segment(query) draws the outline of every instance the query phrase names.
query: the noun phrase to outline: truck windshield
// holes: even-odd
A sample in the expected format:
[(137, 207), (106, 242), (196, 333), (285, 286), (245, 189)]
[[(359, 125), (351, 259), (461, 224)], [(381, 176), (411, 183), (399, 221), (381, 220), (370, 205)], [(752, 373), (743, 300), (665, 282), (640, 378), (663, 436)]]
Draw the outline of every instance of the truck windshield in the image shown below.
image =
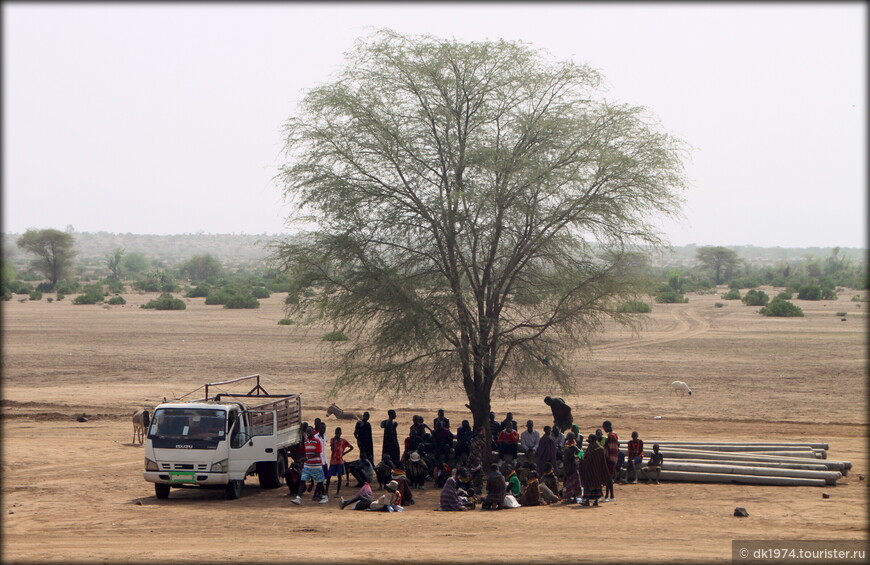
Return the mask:
[(210, 442), (218, 442), (226, 438), (226, 411), (222, 410), (186, 408), (162, 408), (155, 411), (148, 437), (171, 440), (200, 440)]

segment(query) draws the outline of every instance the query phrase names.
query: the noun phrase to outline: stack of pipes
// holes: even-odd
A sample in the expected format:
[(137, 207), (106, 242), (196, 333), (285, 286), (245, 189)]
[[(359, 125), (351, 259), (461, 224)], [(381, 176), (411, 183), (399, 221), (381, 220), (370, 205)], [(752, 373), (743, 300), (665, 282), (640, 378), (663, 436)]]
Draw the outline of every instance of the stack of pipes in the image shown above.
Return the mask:
[(644, 440), (644, 455), (647, 459), (652, 451), (651, 446), (657, 443), (664, 459), (660, 480), (688, 482), (703, 482), (803, 486), (815, 486), (836, 485), (836, 481), (847, 474), (852, 462), (831, 460), (827, 458), (828, 443), (790, 442), (736, 442)]

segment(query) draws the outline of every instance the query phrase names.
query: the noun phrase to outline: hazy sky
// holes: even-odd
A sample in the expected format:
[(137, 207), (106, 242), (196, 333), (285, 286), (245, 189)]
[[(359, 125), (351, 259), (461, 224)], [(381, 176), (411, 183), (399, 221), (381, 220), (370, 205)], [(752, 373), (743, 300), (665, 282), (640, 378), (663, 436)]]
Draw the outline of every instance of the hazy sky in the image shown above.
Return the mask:
[(522, 40), (561, 58), (591, 65), (607, 77), (608, 99), (647, 106), (667, 129), (694, 148), (687, 169), (691, 184), (681, 222), (661, 224), (673, 244), (865, 247), (867, 9), (864, 3), (616, 3), (336, 3), (48, 4), (3, 2), (3, 232), (18, 233), (32, 227), (151, 234), (214, 233), (281, 234), (288, 211), (274, 176), (282, 162), (281, 128), (307, 89), (331, 80), (354, 41), (377, 27), (465, 40)]

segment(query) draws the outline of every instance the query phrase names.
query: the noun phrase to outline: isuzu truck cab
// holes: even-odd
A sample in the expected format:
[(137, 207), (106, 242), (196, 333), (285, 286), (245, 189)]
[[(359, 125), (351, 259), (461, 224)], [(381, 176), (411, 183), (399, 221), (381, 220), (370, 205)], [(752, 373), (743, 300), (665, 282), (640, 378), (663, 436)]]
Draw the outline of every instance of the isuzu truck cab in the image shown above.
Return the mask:
[[(301, 440), (301, 400), (298, 394), (270, 395), (259, 385), (259, 374), (228, 381), (206, 384), (206, 398), (190, 402), (165, 402), (155, 408), (145, 441), (145, 480), (154, 483), (156, 498), (166, 499), (172, 488), (199, 486), (224, 488), (228, 499), (238, 499), (247, 476), (257, 475), (261, 488), (276, 488), (282, 485), (291, 453)], [(209, 388), (256, 378), (256, 386), (246, 394), (219, 393), (209, 398)]]

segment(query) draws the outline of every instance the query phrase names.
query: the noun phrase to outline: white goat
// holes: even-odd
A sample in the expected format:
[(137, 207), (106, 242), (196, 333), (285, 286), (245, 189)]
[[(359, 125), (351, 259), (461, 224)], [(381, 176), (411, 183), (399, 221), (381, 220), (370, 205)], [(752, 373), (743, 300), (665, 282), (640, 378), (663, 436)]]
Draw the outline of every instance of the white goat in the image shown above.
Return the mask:
[(687, 384), (681, 381), (675, 381), (670, 384), (673, 393), (683, 396), (687, 393), (692, 396), (692, 391)]

